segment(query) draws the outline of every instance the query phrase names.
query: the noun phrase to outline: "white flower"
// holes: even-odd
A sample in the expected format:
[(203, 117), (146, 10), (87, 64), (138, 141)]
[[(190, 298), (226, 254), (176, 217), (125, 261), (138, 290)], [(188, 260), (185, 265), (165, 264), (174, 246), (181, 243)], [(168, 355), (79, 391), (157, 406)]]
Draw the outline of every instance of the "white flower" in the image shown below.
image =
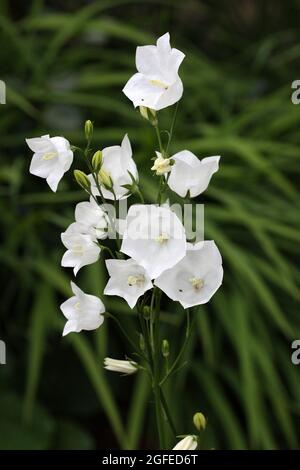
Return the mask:
[(178, 74), (179, 67), (185, 56), (181, 51), (170, 47), (170, 34), (166, 33), (158, 39), (156, 46), (151, 45), (147, 46), (137, 47), (136, 52), (136, 67), (138, 72), (131, 77), (123, 89), (124, 94), (132, 101), (135, 107), (139, 106), (143, 106), (157, 111), (172, 105), (181, 99), (183, 88), (182, 82)]
[(170, 158), (163, 158), (161, 153), (160, 152), (156, 152), (157, 157), (155, 160), (153, 165), (151, 169), (152, 170), (156, 172), (156, 175), (160, 176), (167, 173), (171, 171), (172, 167), (171, 160)]
[(64, 137), (50, 137), (49, 135), (45, 135), (38, 138), (32, 138), (26, 139), (26, 142), (29, 147), (34, 153), (29, 170), (31, 174), (44, 178), (45, 178), (52, 191), (56, 192), (58, 184), (65, 172), (69, 170), (73, 161), (73, 152), (71, 151), (70, 144)]
[(187, 150), (179, 152), (171, 157), (174, 162), (168, 180), (168, 184), (171, 190), (172, 190), (180, 196), (184, 198), (189, 190), (191, 197), (196, 197), (207, 189), (208, 185), (213, 174), (218, 171), (220, 157), (218, 156), (207, 157), (200, 160), (192, 153)]
[(74, 296), (63, 303), (60, 307), (64, 315), (68, 321), (67, 321), (63, 331), (63, 336), (64, 336), (71, 332), (79, 332), (82, 330), (93, 330), (98, 328), (103, 323), (104, 319), (103, 315), (105, 308), (101, 300), (96, 296), (85, 294), (75, 283), (71, 282), (71, 286)]
[(163, 271), (172, 267), (184, 257), (186, 252), (186, 242), (185, 229), (177, 216), (167, 207), (159, 207), (155, 205), (132, 205), (129, 210), (126, 221), (127, 222), (124, 233), (122, 242), (121, 251), (134, 259), (139, 265), (143, 266), (151, 279), (159, 276)]
[(188, 435), (178, 442), (173, 449), (174, 450), (182, 451), (183, 450), (194, 450), (197, 448), (198, 444), (198, 440), (197, 436), (193, 435)]
[(132, 361), (122, 360), (118, 360), (106, 357), (104, 360), (104, 368), (108, 370), (121, 373), (127, 375), (129, 375), (137, 372), (138, 368), (138, 366), (136, 362)]
[[(105, 171), (111, 178), (113, 185), (113, 189), (117, 200), (122, 199), (126, 197), (127, 189), (121, 186), (132, 183), (128, 170), (136, 180), (138, 178), (138, 174), (135, 162), (132, 157), (132, 151), (130, 142), (126, 133), (122, 141), (121, 146), (113, 146), (104, 148), (102, 152), (103, 161), (101, 169)], [(89, 178), (91, 182), (91, 188), (93, 195), (98, 197), (99, 193), (93, 177), (89, 174)], [(101, 191), (105, 199), (114, 199), (113, 193), (102, 186)]]
[(100, 253), (100, 247), (96, 243), (92, 235), (88, 234), (83, 234), (82, 231), (85, 227), (81, 224), (76, 222), (71, 224), (65, 232), (61, 234), (62, 241), (67, 250), (63, 256), (61, 263), (62, 267), (73, 267), (75, 276), (81, 267), (94, 263), (98, 260)]
[(90, 201), (81, 202), (76, 205), (75, 212), (75, 219), (78, 224), (81, 224), (81, 229), (78, 227), (78, 231), (84, 234), (90, 234), (96, 239), (102, 239), (107, 237), (107, 233), (108, 223), (107, 216), (103, 209), (97, 204), (93, 198), (91, 198)]
[(186, 255), (182, 260), (171, 269), (164, 272), (155, 280), (154, 284), (167, 294), (168, 297), (175, 301), (179, 301), (184, 308), (188, 308), (197, 305), (207, 303), (222, 283), (223, 276), (222, 259), (219, 251), (214, 241), (204, 241), (193, 245), (189, 243)]
[(139, 297), (145, 292), (153, 287), (152, 283), (144, 268), (136, 263), (133, 259), (123, 260), (117, 260), (111, 259), (106, 261), (106, 266), (110, 276), (111, 276), (104, 290), (104, 295), (116, 295), (124, 298), (127, 302), (131, 309), (134, 307)]

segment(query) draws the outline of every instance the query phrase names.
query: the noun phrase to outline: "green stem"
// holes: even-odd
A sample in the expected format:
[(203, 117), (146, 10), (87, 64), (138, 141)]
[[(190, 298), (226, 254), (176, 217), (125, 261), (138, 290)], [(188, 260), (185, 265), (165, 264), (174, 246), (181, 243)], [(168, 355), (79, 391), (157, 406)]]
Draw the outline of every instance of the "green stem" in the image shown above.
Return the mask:
[(145, 320), (144, 320), (142, 311), (138, 311), (138, 317), (139, 319), (142, 332), (145, 342), (146, 351), (147, 355), (147, 363), (148, 361), (150, 367), (151, 373), (152, 374), (153, 365), (152, 361), (151, 346), (149, 340), (149, 335), (145, 324)]
[[(175, 369), (183, 354), (189, 341), (191, 335), (192, 327), (191, 329), (190, 318), (190, 312), (188, 308), (187, 311), (187, 322), (186, 326), (185, 339), (180, 351), (165, 377), (161, 380), (160, 385), (161, 386), (163, 385)], [(195, 316), (192, 320), (194, 321)]]
[(161, 139), (160, 130), (158, 124), (154, 125), (155, 129), (159, 145), (160, 153), (161, 151), (162, 156), (164, 156), (164, 151)]
[(176, 121), (178, 109), (179, 104), (179, 100), (176, 105), (172, 120), (171, 126), (170, 128), (168, 141), (166, 149), (166, 154), (168, 154), (169, 148), (173, 134), (174, 129)]
[(160, 389), (160, 393), (161, 401), (164, 411), (165, 412), (167, 421), (171, 429), (174, 436), (175, 437), (178, 435), (170, 412), (165, 398), (163, 393), (162, 389)]
[(112, 258), (116, 259), (116, 257), (110, 248), (101, 244), (99, 242), (97, 243), (101, 250), (103, 251), (107, 251), (110, 255)]
[(156, 418), (157, 425), (159, 438), (160, 447), (160, 451), (165, 449), (164, 435), (162, 419), (161, 400), (159, 382), (157, 375), (157, 372), (154, 373), (153, 389), (155, 402)]
[(139, 350), (138, 349), (134, 342), (133, 342), (124, 329), (121, 324), (119, 320), (112, 314), (108, 312), (105, 312), (105, 316), (111, 318), (115, 321), (119, 328), (122, 333), (127, 340), (128, 342), (134, 350), (135, 352)]
[(165, 449), (164, 430), (162, 418), (163, 417), (161, 397), (160, 380), (160, 346), (159, 327), (160, 305), (160, 292), (158, 289), (154, 289), (152, 297), (151, 306), (150, 318), (152, 318), (153, 324), (153, 387), (155, 402), (157, 425), (159, 434), (160, 444), (160, 449)]
[(142, 204), (146, 203), (145, 202), (144, 198), (139, 188), (137, 186), (136, 191), (136, 193), (139, 197)]

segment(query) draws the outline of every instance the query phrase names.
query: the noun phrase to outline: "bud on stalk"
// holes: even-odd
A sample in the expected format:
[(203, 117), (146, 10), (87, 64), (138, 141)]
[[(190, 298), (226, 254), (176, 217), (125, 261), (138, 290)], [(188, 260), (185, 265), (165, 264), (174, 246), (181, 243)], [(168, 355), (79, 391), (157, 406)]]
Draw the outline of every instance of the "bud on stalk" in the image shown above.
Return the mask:
[(83, 171), (79, 170), (74, 170), (74, 175), (75, 179), (79, 186), (80, 186), (87, 191), (90, 192), (91, 183), (87, 176)]
[(85, 134), (87, 141), (90, 141), (92, 139), (93, 133), (93, 123), (89, 120), (88, 119), (85, 123)]
[(97, 173), (99, 172), (102, 165), (103, 159), (102, 152), (99, 150), (95, 152), (92, 158), (92, 164), (93, 170)]
[(196, 428), (199, 432), (205, 429), (206, 427), (206, 419), (204, 415), (200, 412), (197, 412), (193, 417), (193, 422)]

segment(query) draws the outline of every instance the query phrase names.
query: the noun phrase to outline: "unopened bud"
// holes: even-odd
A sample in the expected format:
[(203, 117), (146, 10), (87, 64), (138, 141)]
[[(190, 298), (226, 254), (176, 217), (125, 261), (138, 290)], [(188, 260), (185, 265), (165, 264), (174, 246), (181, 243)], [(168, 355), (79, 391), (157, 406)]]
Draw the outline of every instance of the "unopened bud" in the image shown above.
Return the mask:
[(104, 360), (104, 368), (110, 371), (117, 372), (121, 373), (125, 375), (129, 375), (137, 372), (138, 370), (138, 365), (137, 363), (133, 361), (123, 360), (119, 360), (111, 358), (106, 357)]
[(87, 176), (83, 171), (79, 170), (74, 170), (74, 175), (75, 179), (79, 186), (80, 186), (87, 191), (90, 191), (91, 183)]
[(85, 123), (85, 135), (87, 140), (90, 141), (92, 139), (93, 133), (93, 123), (89, 120), (88, 119)]
[(145, 119), (149, 121), (153, 126), (157, 125), (157, 122), (156, 111), (150, 108), (148, 108), (144, 106), (140, 106), (139, 108), (141, 116)]
[(199, 432), (205, 429), (206, 427), (206, 419), (204, 415), (200, 412), (198, 412), (194, 414), (193, 418), (193, 422), (196, 428)]
[(162, 343), (162, 354), (166, 359), (169, 355), (169, 344), (168, 340), (164, 339)]
[(102, 152), (99, 150), (95, 152), (92, 158), (92, 165), (95, 172), (98, 173), (102, 165), (103, 159)]
[(100, 184), (102, 184), (105, 188), (109, 190), (112, 189), (113, 185), (112, 180), (108, 172), (102, 168), (101, 168), (98, 174), (98, 179)]

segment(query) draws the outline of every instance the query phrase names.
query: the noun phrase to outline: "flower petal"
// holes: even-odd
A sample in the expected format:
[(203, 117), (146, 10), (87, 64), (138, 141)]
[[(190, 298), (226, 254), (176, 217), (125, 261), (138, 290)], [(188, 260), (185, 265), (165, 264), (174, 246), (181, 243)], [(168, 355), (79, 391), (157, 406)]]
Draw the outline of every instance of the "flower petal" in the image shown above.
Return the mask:
[(153, 84), (152, 85), (150, 80), (143, 75), (139, 73), (132, 76), (126, 84), (123, 90), (124, 94), (132, 101), (135, 107), (139, 106), (143, 106), (148, 107), (152, 109), (156, 109), (157, 102), (165, 90), (161, 87)]

